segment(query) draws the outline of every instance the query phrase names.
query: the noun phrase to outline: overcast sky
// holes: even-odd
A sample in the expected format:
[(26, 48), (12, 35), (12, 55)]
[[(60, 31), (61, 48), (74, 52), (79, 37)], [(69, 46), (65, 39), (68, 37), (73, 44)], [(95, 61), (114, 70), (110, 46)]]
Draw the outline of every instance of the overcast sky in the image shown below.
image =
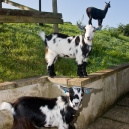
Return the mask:
[[(96, 7), (100, 9), (104, 9), (105, 5), (105, 2), (104, 0), (57, 0), (58, 4), (58, 12), (63, 14), (63, 20), (66, 21), (73, 22), (71, 23), (76, 24), (77, 21), (82, 19), (83, 14), (84, 16), (83, 24), (88, 24), (88, 18), (86, 14), (86, 8), (91, 6)], [(103, 26), (109, 25), (107, 26), (111, 27), (117, 27), (120, 23), (125, 24), (129, 24), (129, 0), (112, 0), (111, 2), (110, 0), (111, 5), (103, 22)], [(39, 5), (39, 0), (11, 0), (13, 1), (30, 7), (36, 9), (38, 9)], [(52, 10), (52, 0), (42, 0), (42, 11), (51, 12)], [(16, 8), (10, 5), (4, 3), (2, 4), (3, 8), (12, 8), (16, 9)], [(97, 21), (95, 20), (93, 20), (93, 25), (96, 26), (97, 26)], [(105, 1), (108, 2), (110, 1)]]

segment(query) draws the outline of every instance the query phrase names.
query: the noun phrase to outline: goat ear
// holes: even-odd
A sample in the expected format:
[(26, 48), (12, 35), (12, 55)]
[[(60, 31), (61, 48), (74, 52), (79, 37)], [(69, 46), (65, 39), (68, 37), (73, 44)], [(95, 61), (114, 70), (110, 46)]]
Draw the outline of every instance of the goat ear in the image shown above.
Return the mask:
[(87, 94), (88, 94), (94, 90), (94, 88), (87, 88), (83, 87), (84, 92)]
[(65, 93), (68, 92), (69, 92), (69, 88), (68, 87), (60, 86), (60, 87)]
[(106, 4), (108, 3), (106, 2), (105, 2)]

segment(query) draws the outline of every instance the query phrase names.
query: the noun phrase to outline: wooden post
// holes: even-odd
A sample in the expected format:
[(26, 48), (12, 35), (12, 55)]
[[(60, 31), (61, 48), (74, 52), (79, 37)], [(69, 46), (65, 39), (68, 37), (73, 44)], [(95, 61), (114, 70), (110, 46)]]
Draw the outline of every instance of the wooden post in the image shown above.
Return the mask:
[[(2, 10), (2, 0), (0, 0), (0, 10)], [(0, 24), (4, 24), (2, 23), (0, 23)]]
[(0, 11), (2, 8), (2, 0), (0, 0)]
[[(57, 0), (52, 0), (53, 13), (57, 13), (58, 12), (57, 9)], [(55, 32), (59, 33), (58, 32), (58, 24), (55, 24), (53, 25), (54, 31)]]
[(41, 13), (41, 0), (39, 0), (39, 10)]
[[(41, 13), (41, 0), (39, 0), (39, 10)], [(43, 26), (43, 23), (39, 23), (40, 26)]]

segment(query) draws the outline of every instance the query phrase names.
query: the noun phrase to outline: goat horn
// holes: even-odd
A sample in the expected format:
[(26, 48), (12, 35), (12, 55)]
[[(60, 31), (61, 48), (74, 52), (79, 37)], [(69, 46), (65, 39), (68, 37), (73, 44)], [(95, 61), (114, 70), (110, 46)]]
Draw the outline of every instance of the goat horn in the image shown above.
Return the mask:
[(80, 25), (77, 21), (77, 25), (79, 29), (83, 30), (85, 26)]

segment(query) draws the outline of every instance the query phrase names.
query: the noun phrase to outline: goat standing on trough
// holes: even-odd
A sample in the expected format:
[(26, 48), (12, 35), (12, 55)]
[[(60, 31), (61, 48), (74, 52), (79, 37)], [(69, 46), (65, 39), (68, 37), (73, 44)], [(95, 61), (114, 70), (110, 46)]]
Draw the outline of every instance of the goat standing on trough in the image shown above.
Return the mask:
[(14, 103), (10, 103), (4, 102), (0, 105), (0, 110), (7, 110), (11, 111), (12, 114), (14, 119), (12, 128), (10, 129), (35, 129), (43, 127), (58, 127), (58, 129), (74, 129), (75, 127), (71, 125), (71, 121), (72, 122), (77, 111), (81, 106), (84, 93), (90, 92), (94, 89), (90, 88), (76, 87), (73, 87), (69, 88), (61, 86), (59, 87), (70, 94), (67, 96), (60, 96), (56, 98), (51, 98), (31, 97), (27, 97), (27, 96), (17, 99)]
[(110, 6), (110, 2), (108, 3), (104, 2), (106, 3), (106, 5), (104, 9), (105, 10), (98, 9), (94, 7), (88, 7), (86, 10), (87, 15), (89, 18), (89, 24), (92, 24), (92, 18), (96, 20), (97, 18), (98, 22), (98, 26), (101, 28), (102, 28), (102, 24), (103, 20), (105, 17), (107, 13), (108, 9), (108, 8), (112, 7)]
[(52, 77), (56, 76), (54, 69), (54, 63), (55, 63), (58, 56), (60, 57), (75, 58), (76, 58), (76, 60), (78, 67), (77, 73), (79, 77), (82, 77), (87, 76), (86, 67), (87, 63), (87, 59), (92, 48), (92, 41), (94, 36), (94, 32), (95, 32), (97, 28), (93, 27), (93, 26), (89, 24), (84, 27), (85, 30), (84, 35), (73, 36), (69, 36), (64, 34), (58, 33), (53, 33), (48, 36), (46, 36), (44, 32), (41, 31), (39, 34), (43, 40), (44, 42), (45, 40), (46, 49), (45, 58), (47, 62), (47, 66), (48, 72), (50, 77)]

